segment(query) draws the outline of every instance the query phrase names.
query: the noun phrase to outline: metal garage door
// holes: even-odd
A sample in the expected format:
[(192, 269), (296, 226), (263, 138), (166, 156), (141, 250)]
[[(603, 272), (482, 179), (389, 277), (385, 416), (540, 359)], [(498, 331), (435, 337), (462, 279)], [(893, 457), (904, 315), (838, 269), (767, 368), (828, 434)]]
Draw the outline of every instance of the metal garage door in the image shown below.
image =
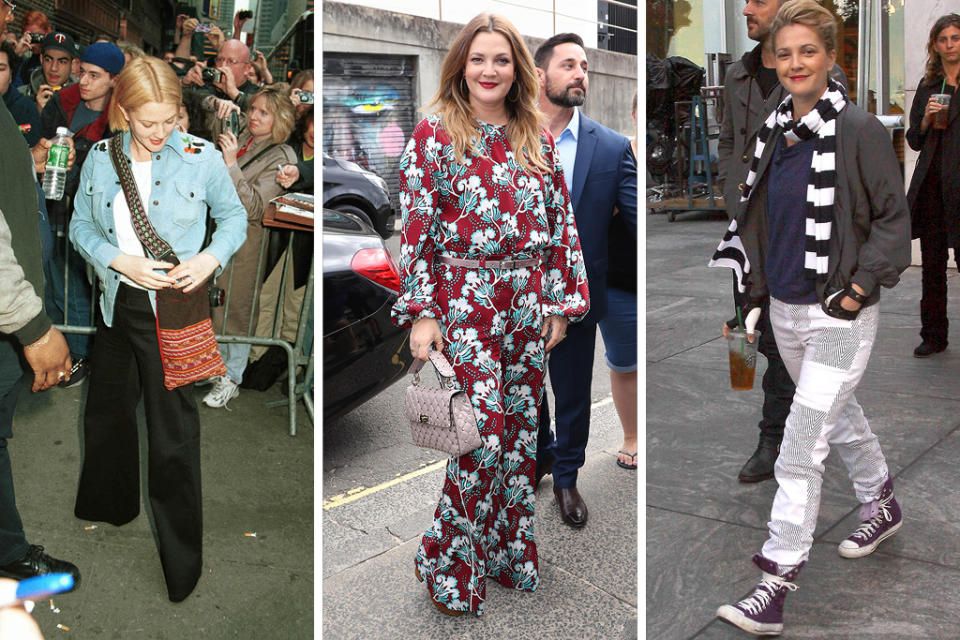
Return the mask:
[(394, 210), (398, 212), (398, 169), (400, 157), (416, 122), (413, 84), (415, 69), (414, 58), (403, 56), (384, 56), (324, 52), (323, 65), (323, 150), (333, 156), (352, 161), (377, 174), (387, 182)]

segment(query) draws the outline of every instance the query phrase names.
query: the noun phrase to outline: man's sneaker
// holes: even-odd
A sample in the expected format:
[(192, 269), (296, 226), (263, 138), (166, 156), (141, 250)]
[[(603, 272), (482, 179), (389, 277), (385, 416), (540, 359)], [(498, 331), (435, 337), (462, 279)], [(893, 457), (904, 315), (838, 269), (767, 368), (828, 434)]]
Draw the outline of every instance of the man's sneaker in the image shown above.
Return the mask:
[(902, 525), (902, 517), (901, 510), (893, 495), (893, 486), (892, 481), (889, 477), (882, 487), (879, 499), (861, 506), (859, 515), (861, 522), (860, 526), (838, 546), (838, 551), (841, 556), (847, 558), (859, 558), (873, 553), (881, 542), (896, 533)]
[(203, 399), (203, 403), (208, 406), (214, 408), (227, 408), (227, 403), (232, 399), (239, 395), (238, 385), (231, 380), (228, 376), (224, 375), (214, 381), (213, 388)]
[(792, 581), (805, 563), (801, 563), (784, 575), (779, 575), (779, 566), (775, 563), (756, 553), (751, 560), (763, 571), (762, 580), (755, 586), (751, 594), (734, 605), (723, 605), (717, 611), (717, 617), (730, 624), (755, 635), (764, 636), (773, 636), (781, 634), (783, 627), (783, 610), (785, 597), (788, 591), (794, 591), (798, 588)]
[(79, 357), (73, 360), (69, 380), (64, 380), (58, 383), (58, 386), (62, 388), (68, 388), (78, 384), (89, 375), (90, 369), (89, 359), (83, 357)]
[(68, 573), (74, 578), (74, 585), (72, 590), (78, 588), (80, 581), (80, 573), (77, 567), (69, 562), (54, 558), (43, 552), (44, 547), (39, 545), (29, 545), (27, 553), (21, 558), (6, 565), (0, 566), (0, 577), (21, 580), (51, 573)]

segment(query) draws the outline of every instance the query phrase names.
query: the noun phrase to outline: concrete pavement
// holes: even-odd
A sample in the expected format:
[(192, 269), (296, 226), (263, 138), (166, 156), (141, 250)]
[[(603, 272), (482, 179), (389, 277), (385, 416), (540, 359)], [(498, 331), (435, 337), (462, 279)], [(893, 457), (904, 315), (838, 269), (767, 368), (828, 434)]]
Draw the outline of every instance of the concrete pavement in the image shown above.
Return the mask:
[[(646, 217), (647, 298), (646, 533), (646, 638), (653, 639), (750, 637), (714, 618), (717, 606), (737, 601), (751, 590), (760, 573), (748, 560), (762, 545), (776, 484), (774, 480), (754, 485), (738, 484), (737, 471), (756, 446), (762, 398), (759, 382), (766, 361), (761, 356), (754, 390), (747, 392), (730, 391), (726, 348), (718, 330), (732, 312), (730, 270), (705, 267), (727, 224), (686, 214), (672, 224), (661, 214)], [(955, 639), (960, 636), (960, 490), (960, 397), (956, 375), (960, 372), (960, 338), (941, 355), (920, 361), (911, 355), (919, 340), (920, 268), (907, 269), (898, 286), (881, 294), (881, 325), (870, 363), (856, 394), (886, 455), (904, 515), (903, 529), (866, 559), (850, 560), (839, 557), (835, 546), (856, 528), (858, 504), (838, 455), (827, 458), (820, 516), (809, 561), (786, 600), (784, 638)], [(952, 271), (949, 316), (960, 323), (959, 277)]]
[[(9, 441), (18, 502), (29, 542), (44, 545), (49, 554), (76, 563), (83, 576), (77, 591), (37, 603), (34, 615), (46, 638), (245, 639), (312, 638), (314, 634), (313, 515), (313, 427), (302, 406), (298, 403), (298, 436), (288, 436), (286, 407), (267, 408), (264, 402), (281, 398), (278, 385), (263, 393), (241, 389), (240, 396), (229, 403), (229, 411), (200, 406), (204, 511), (204, 572), (194, 593), (179, 605), (168, 601), (150, 522), (143, 509), (137, 519), (121, 527), (98, 523), (95, 528), (72, 515), (81, 457), (80, 437), (87, 382), (70, 389), (56, 389), (40, 394), (23, 393), (14, 422), (14, 437)], [(141, 451), (146, 450), (141, 413)], [(206, 390), (197, 389), (198, 402)]]
[(346, 417), (324, 424), (324, 477), (322, 623), (323, 637), (344, 640), (355, 638), (401, 640), (427, 638), (492, 639), (507, 637), (566, 639), (637, 638), (637, 473), (616, 467), (616, 452), (622, 442), (622, 432), (609, 393), (601, 341), (598, 337), (591, 429), (586, 462), (577, 484), (589, 508), (589, 522), (579, 531), (562, 524), (552, 491), (552, 477), (545, 477), (538, 492), (535, 525), (542, 584), (535, 593), (514, 592), (489, 581), (484, 616), (445, 617), (431, 605), (425, 587), (414, 578), (413, 557), (423, 532), (430, 526), (443, 481), (443, 462), (439, 454), (413, 446), (401, 413), (404, 379)]

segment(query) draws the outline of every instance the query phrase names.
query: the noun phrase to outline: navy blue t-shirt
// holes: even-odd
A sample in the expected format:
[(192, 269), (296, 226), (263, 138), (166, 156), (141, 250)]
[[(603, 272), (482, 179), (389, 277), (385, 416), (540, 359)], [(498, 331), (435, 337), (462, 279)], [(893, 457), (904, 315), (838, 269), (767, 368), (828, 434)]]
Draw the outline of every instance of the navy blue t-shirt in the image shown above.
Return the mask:
[(807, 278), (804, 271), (804, 258), (807, 206), (807, 190), (810, 177), (812, 158), (815, 148), (815, 140), (811, 139), (788, 147), (784, 138), (780, 136), (769, 170), (767, 197), (768, 251), (765, 263), (765, 269), (768, 289), (771, 296), (781, 301), (794, 304), (812, 304), (817, 302), (815, 281)]

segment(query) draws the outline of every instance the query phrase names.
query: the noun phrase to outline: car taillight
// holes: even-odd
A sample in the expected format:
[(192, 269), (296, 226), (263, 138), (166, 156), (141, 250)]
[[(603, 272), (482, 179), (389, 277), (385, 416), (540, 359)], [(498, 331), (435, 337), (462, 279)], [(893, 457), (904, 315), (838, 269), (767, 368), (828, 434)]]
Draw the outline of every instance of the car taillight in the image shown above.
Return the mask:
[(396, 265), (388, 252), (384, 249), (369, 248), (360, 250), (351, 258), (351, 269), (358, 274), (398, 294), (400, 289), (399, 277)]

